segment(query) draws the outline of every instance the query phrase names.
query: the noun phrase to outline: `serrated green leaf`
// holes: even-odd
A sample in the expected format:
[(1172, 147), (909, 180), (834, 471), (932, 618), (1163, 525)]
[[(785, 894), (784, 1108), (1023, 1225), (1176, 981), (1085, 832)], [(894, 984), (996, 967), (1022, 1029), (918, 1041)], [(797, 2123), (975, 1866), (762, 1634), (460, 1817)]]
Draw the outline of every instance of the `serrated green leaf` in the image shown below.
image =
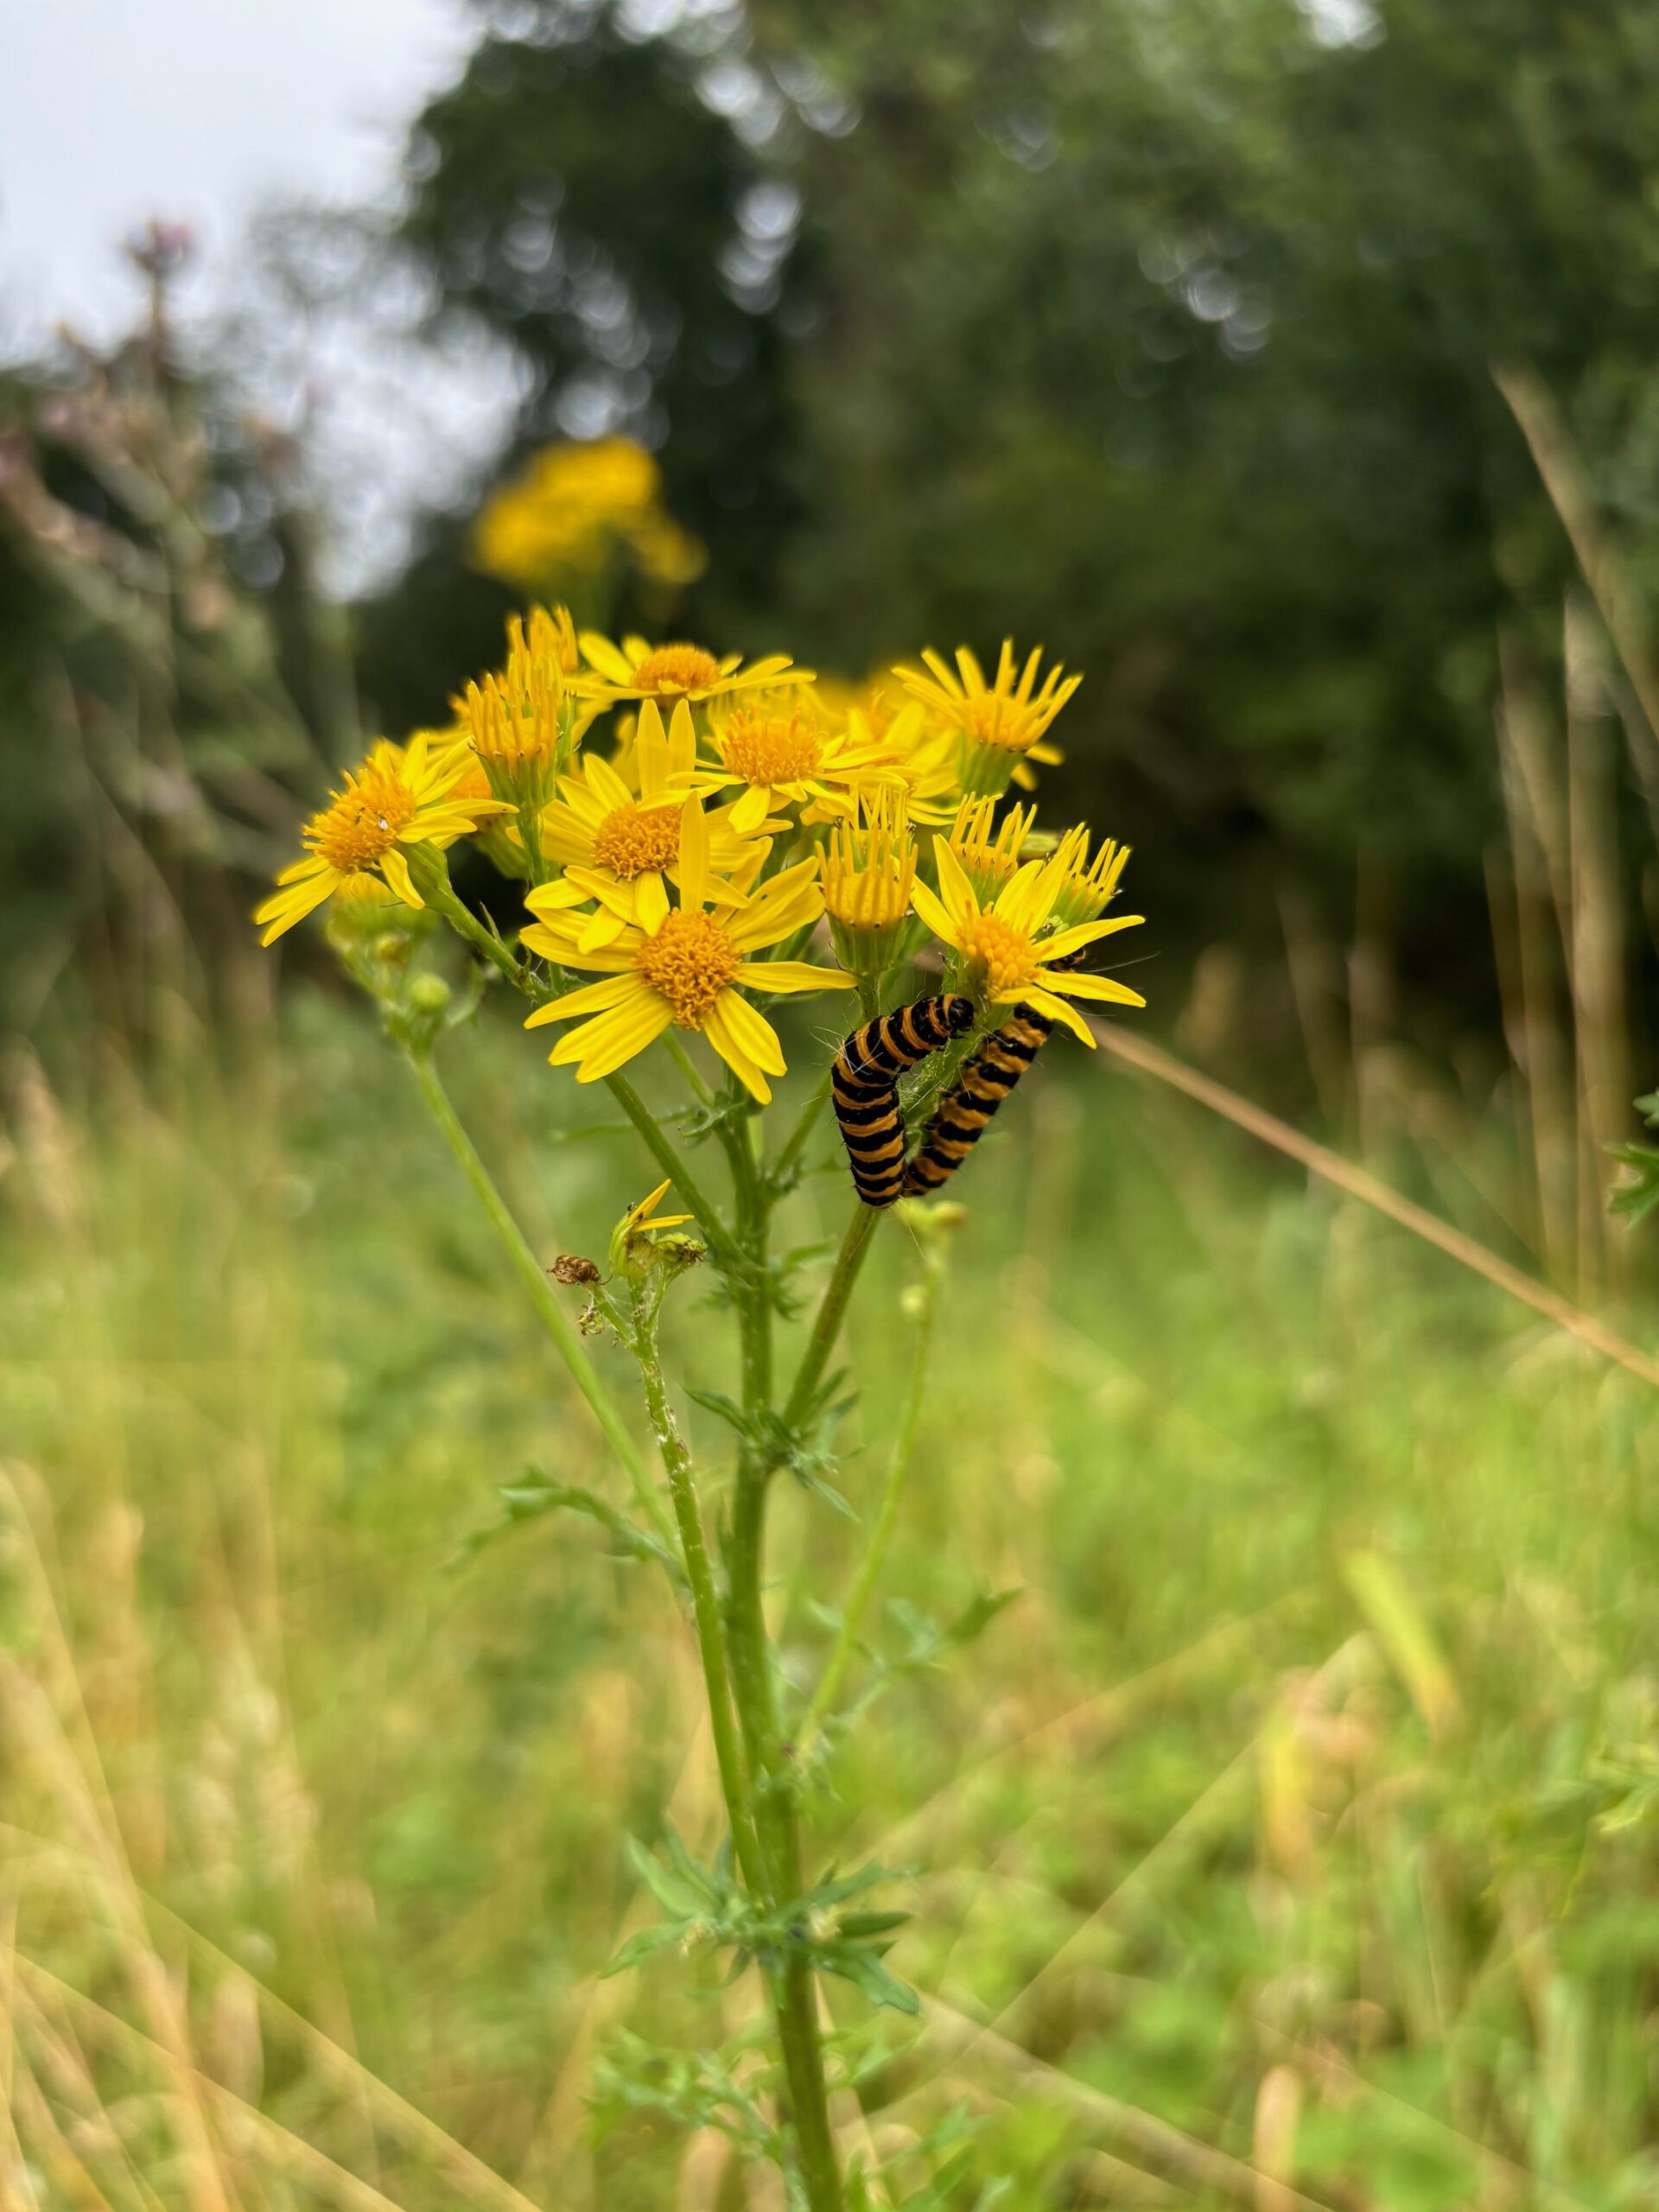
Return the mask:
[(673, 1946), (683, 1939), (680, 1927), (666, 1923), (659, 1923), (652, 1927), (637, 1933), (625, 1942), (600, 1970), (599, 1979), (608, 1979), (630, 1969), (656, 1953)]
[(862, 1944), (826, 1946), (818, 1957), (823, 1970), (851, 1981), (871, 2003), (914, 2017), (919, 2014), (920, 2005), (917, 1993), (891, 1974), (874, 1950)]
[(683, 1567), (665, 1546), (607, 1500), (584, 1488), (556, 1483), (531, 1468), (520, 1480), (497, 1487), (503, 1510), (498, 1521), (469, 1533), (451, 1565), (456, 1570), (470, 1563), (479, 1552), (512, 1529), (561, 1511), (574, 1512), (600, 1524), (616, 1541), (625, 1559), (650, 1560), (664, 1567), (678, 1584), (684, 1585)]

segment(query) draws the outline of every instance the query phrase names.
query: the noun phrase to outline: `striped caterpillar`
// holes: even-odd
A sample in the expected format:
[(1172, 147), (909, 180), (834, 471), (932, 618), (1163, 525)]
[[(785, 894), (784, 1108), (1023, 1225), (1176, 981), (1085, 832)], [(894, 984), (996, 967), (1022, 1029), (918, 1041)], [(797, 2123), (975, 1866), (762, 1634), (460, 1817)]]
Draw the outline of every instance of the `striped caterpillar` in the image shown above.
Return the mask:
[[(901, 1187), (905, 1196), (937, 1191), (956, 1172), (1052, 1033), (1053, 1019), (1024, 1001), (1016, 1006), (1012, 1017), (965, 1061), (958, 1078), (930, 1119), (918, 1150), (906, 1171)], [(1081, 968), (1085, 955), (1080, 950), (1050, 963), (1054, 971)]]
[(831, 1097), (859, 1198), (868, 1206), (882, 1209), (894, 1203), (905, 1185), (906, 1131), (897, 1090), (897, 1077), (972, 1026), (973, 1003), (966, 995), (947, 994), (924, 998), (894, 1013), (871, 1020), (844, 1039), (831, 1070)]

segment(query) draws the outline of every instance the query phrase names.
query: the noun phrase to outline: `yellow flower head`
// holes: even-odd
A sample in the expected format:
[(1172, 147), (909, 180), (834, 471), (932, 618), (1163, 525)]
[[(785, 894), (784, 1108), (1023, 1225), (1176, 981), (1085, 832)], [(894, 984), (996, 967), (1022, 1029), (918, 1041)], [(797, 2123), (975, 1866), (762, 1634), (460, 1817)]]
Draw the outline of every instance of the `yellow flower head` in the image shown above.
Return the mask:
[(612, 944), (584, 952), (578, 944), (579, 918), (556, 912), (524, 930), (522, 944), (562, 965), (601, 971), (603, 980), (556, 998), (529, 1018), (526, 1027), (586, 1016), (560, 1039), (550, 1057), (552, 1065), (575, 1065), (579, 1083), (596, 1081), (620, 1068), (671, 1027), (700, 1031), (753, 1096), (764, 1104), (772, 1096), (767, 1077), (785, 1072), (777, 1033), (743, 994), (746, 989), (772, 993), (851, 988), (851, 976), (798, 961), (755, 961), (748, 954), (778, 942), (817, 919), (823, 909), (815, 856), (786, 869), (734, 904), (708, 911), (711, 883), (708, 825), (700, 793), (692, 792), (682, 804), (678, 904), (647, 925), (628, 924)]
[(982, 904), (946, 836), (935, 836), (934, 849), (940, 887), (937, 896), (918, 880), (912, 895), (918, 913), (955, 954), (957, 982), (983, 1006), (1026, 1003), (1071, 1029), (1086, 1045), (1094, 1042), (1070, 998), (1138, 1006), (1146, 1003), (1138, 993), (1109, 978), (1068, 971), (1055, 965), (1100, 938), (1142, 921), (1139, 915), (1099, 920), (1047, 931), (1066, 867), (1061, 854), (1020, 866), (990, 904)]
[[(560, 779), (558, 798), (543, 809), (540, 820), (542, 850), (566, 871), (559, 880), (532, 892), (527, 902), (540, 919), (596, 900), (596, 911), (582, 918), (577, 944), (588, 951), (613, 942), (627, 925), (646, 927), (670, 910), (665, 882), (677, 883), (683, 803), (689, 792), (703, 788), (710, 778), (696, 766), (696, 742), (690, 709), (683, 700), (677, 702), (666, 733), (655, 701), (643, 702), (627, 761), (636, 780), (630, 785), (615, 764), (586, 754), (576, 774)], [(735, 903), (764, 863), (770, 840), (765, 829), (747, 836), (733, 830), (731, 807), (707, 817), (710, 899), (716, 903)]]
[(558, 443), (543, 448), (491, 497), (474, 525), (473, 555), (479, 568), (522, 588), (536, 590), (559, 576), (601, 573), (620, 547), (629, 549), (644, 573), (663, 584), (683, 585), (701, 574), (706, 560), (704, 548), (667, 515), (661, 504), (661, 474), (652, 454), (628, 439), (615, 437), (585, 442)]
[(542, 787), (569, 757), (599, 709), (577, 696), (569, 683), (575, 654), (574, 628), (567, 608), (531, 610), (527, 631), (517, 615), (508, 621), (508, 655), (503, 671), (467, 685), (463, 699), (454, 702), (461, 727), (497, 795), (520, 804), (537, 803)]
[(879, 976), (899, 957), (910, 912), (918, 858), (902, 789), (862, 786), (856, 795), (857, 814), (836, 822), (823, 858), (823, 896), (838, 958), (855, 974)]
[(1013, 805), (999, 824), (995, 820), (998, 801), (991, 798), (963, 799), (947, 833), (948, 842), (982, 903), (990, 903), (1019, 868), (1035, 821), (1036, 807)]
[(404, 905), (419, 909), (424, 903), (411, 878), (406, 850), (423, 844), (442, 849), (504, 809), (502, 801), (460, 793), (460, 786), (476, 765), (467, 749), (420, 731), (404, 749), (381, 740), (302, 833), (307, 855), (277, 875), (277, 893), (257, 907), (252, 918), (262, 927), (262, 944), (268, 945), (358, 874), (375, 870)]
[[(609, 1248), (609, 1263), (612, 1274), (632, 1273), (650, 1265), (654, 1258), (664, 1256), (657, 1250), (660, 1241), (693, 1220), (692, 1215), (658, 1216), (655, 1210), (671, 1188), (671, 1180), (665, 1179), (643, 1200), (628, 1209), (613, 1233)], [(683, 1249), (686, 1240), (677, 1240)]]
[(1040, 743), (1051, 724), (1081, 683), (1081, 676), (1065, 676), (1057, 664), (1037, 686), (1042, 648), (1033, 649), (1021, 671), (1016, 668), (1012, 641), (1004, 640), (994, 682), (988, 685), (975, 655), (965, 646), (957, 649), (955, 671), (931, 647), (923, 652), (924, 670), (901, 666), (895, 671), (908, 691), (923, 704), (939, 728), (953, 734), (958, 743), (961, 786), (965, 793), (999, 796), (1013, 777), (1028, 784), (1027, 759), (1057, 759), (1059, 755)]
[(867, 737), (832, 730), (817, 713), (816, 702), (805, 695), (759, 692), (728, 704), (715, 713), (711, 737), (728, 783), (745, 786), (733, 807), (733, 823), (741, 830), (762, 823), (774, 808), (798, 805), (806, 823), (830, 818), (852, 810), (852, 786), (861, 779), (883, 774), (881, 747)]
[(680, 642), (652, 647), (642, 637), (628, 636), (619, 645), (592, 631), (580, 633), (580, 647), (592, 673), (582, 680), (582, 687), (604, 705), (628, 698), (683, 699), (699, 702), (758, 686), (811, 683), (813, 671), (791, 668), (788, 655), (769, 656), (744, 668), (741, 654), (719, 658), (699, 645)]
[(1096, 919), (1115, 896), (1131, 849), (1109, 839), (1102, 840), (1092, 862), (1089, 860), (1090, 832), (1081, 826), (1067, 833), (1057, 850), (1057, 858), (1064, 861), (1065, 869), (1055, 899), (1054, 912), (1067, 925)]

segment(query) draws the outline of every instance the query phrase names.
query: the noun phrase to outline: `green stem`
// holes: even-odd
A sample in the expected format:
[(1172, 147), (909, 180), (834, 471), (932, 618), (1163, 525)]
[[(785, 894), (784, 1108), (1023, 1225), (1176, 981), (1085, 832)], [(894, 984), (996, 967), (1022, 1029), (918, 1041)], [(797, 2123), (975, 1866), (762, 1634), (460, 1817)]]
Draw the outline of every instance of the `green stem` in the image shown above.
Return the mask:
[[(785, 1905), (804, 1891), (802, 1859), (789, 1754), (780, 1743), (762, 1599), (768, 1478), (763, 1463), (747, 1451), (739, 1469), (728, 1549), (727, 1631), (734, 1693), (753, 1779), (755, 1818), (773, 1906)], [(789, 2109), (810, 2212), (841, 2212), (842, 2200), (838, 2159), (829, 2119), (827, 2091), (810, 1961), (793, 1951), (767, 1978), (788, 2088)]]
[(846, 1605), (837, 1638), (797, 1734), (797, 1759), (805, 1761), (836, 1700), (858, 1641), (859, 1631), (891, 1541), (913, 1454), (925, 1389), (926, 1370), (932, 1341), (942, 1264), (936, 1251), (925, 1251), (909, 1375), (877, 1516)]
[(628, 1476), (637, 1500), (671, 1551), (675, 1546), (675, 1530), (645, 1459), (588, 1355), (577, 1329), (555, 1294), (544, 1273), (458, 1116), (429, 1055), (408, 1050), (404, 1053), (429, 1110), (484, 1210), (559, 1354)]
[(690, 1458), (667, 1395), (658, 1351), (655, 1311), (643, 1286), (634, 1286), (632, 1351), (639, 1366), (648, 1414), (667, 1473), (690, 1588), (718, 1767), (739, 1865), (750, 1893), (761, 1899), (769, 1896), (754, 1827), (748, 1776), (735, 1726), (719, 1605), (706, 1548)]
[(821, 1382), (842, 1324), (846, 1307), (874, 1231), (881, 1217), (880, 1211), (857, 1203), (850, 1220), (782, 1417), (786, 1427), (795, 1429), (802, 1423)]
[[(728, 1541), (726, 1628), (734, 1695), (749, 1764), (758, 1840), (774, 1910), (802, 1896), (804, 1883), (791, 1755), (781, 1741), (763, 1602), (767, 1500), (772, 1469), (765, 1452), (749, 1441), (740, 1454)], [(806, 1952), (792, 1947), (766, 1977), (787, 2083), (789, 2114), (810, 2212), (842, 2212), (839, 2163), (830, 2125), (812, 1963)], [(741, 1262), (728, 1276), (739, 1321), (745, 1409), (758, 1427), (772, 1400), (772, 1302), (766, 1256), (772, 1194), (753, 1148), (753, 1116), (721, 1128), (732, 1165)]]
[(696, 1219), (717, 1265), (728, 1269), (741, 1264), (741, 1255), (731, 1232), (679, 1153), (626, 1077), (616, 1072), (603, 1079), (652, 1154)]

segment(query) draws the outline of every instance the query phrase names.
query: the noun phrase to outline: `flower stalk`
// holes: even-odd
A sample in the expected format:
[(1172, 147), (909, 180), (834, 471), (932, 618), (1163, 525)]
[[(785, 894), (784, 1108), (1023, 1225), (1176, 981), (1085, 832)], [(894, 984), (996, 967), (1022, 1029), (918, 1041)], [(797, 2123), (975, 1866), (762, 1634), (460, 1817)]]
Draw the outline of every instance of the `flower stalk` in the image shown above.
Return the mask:
[[(842, 1910), (885, 1870), (809, 1878), (801, 1807), (804, 1762), (822, 1751), (891, 1547), (915, 1455), (953, 1205), (899, 1205), (922, 1264), (904, 1303), (916, 1333), (876, 1512), (816, 1690), (798, 1723), (787, 1719), (764, 1606), (772, 1478), (785, 1466), (820, 1489), (832, 1357), (883, 1210), (952, 1176), (1052, 1030), (1095, 1041), (1074, 1001), (1139, 1005), (1138, 994), (1085, 966), (1085, 954), (1135, 918), (1107, 918), (1127, 853), (1109, 840), (1036, 829), (1033, 806), (1000, 811), (1000, 793), (1056, 757), (1047, 732), (1079, 680), (1006, 643), (989, 678), (967, 648), (897, 671), (906, 692), (824, 684), (784, 655), (720, 657), (696, 644), (579, 632), (567, 609), (536, 608), (510, 625), (505, 665), (464, 688), (454, 728), (376, 744), (311, 822), (256, 918), (268, 944), (326, 905), (329, 943), (370, 997), (628, 1484), (632, 1510), (568, 1491), (633, 1554), (655, 1558), (690, 1610), (732, 1848), (705, 1871), (671, 1837), (677, 1878), (658, 1892), (671, 1916), (612, 1962), (618, 1972), (671, 1943), (723, 1945), (761, 1971), (782, 2070), (777, 2126), (757, 2112), (755, 2140), (788, 2169), (791, 2205), (845, 2212), (820, 2021), (819, 1975), (839, 1974), (873, 2003), (914, 2012), (916, 1997), (880, 1963), (902, 1914)], [(567, 1313), (460, 1118), (433, 1065), (437, 1039), (476, 1014), (489, 969), (530, 1004), (525, 1028), (551, 1031), (551, 1065), (609, 1089), (664, 1180), (621, 1215), (601, 1262), (567, 1257), (556, 1273), (590, 1300), (580, 1322)], [(720, 1272), (737, 1328), (739, 1390), (693, 1394), (733, 1427), (739, 1446), (721, 1544), (711, 1552), (695, 1465), (661, 1356), (659, 1312), (672, 1281), (707, 1256)], [(775, 1317), (793, 1312), (771, 1250), (774, 1209), (808, 1174), (830, 1104), (861, 1197), (853, 1209), (785, 1395), (776, 1371)], [(826, 1053), (783, 1144), (768, 1157), (762, 1118), (787, 1062), (769, 1010), (794, 994), (855, 994), (864, 1018), (856, 1081), (833, 1055), (854, 1010), (810, 1025)], [(546, 455), (486, 517), (493, 565), (537, 559), (570, 518), (544, 494), (575, 462)], [(639, 494), (600, 537), (661, 547), (644, 456), (594, 450), (568, 480)], [(497, 870), (526, 918), (508, 931), (456, 894), (446, 855), (463, 838)], [(606, 1327), (636, 1367), (661, 1478), (621, 1414), (583, 1339)], [(629, 1064), (655, 1049), (685, 1090), (664, 1116), (634, 1088)], [(431, 957), (443, 924), (472, 957), (460, 991)], [(717, 1205), (697, 1143), (711, 1137), (730, 1177)], [(726, 1071), (715, 1089), (689, 1048), (695, 1033)], [(912, 1157), (906, 1131), (932, 1115)]]

